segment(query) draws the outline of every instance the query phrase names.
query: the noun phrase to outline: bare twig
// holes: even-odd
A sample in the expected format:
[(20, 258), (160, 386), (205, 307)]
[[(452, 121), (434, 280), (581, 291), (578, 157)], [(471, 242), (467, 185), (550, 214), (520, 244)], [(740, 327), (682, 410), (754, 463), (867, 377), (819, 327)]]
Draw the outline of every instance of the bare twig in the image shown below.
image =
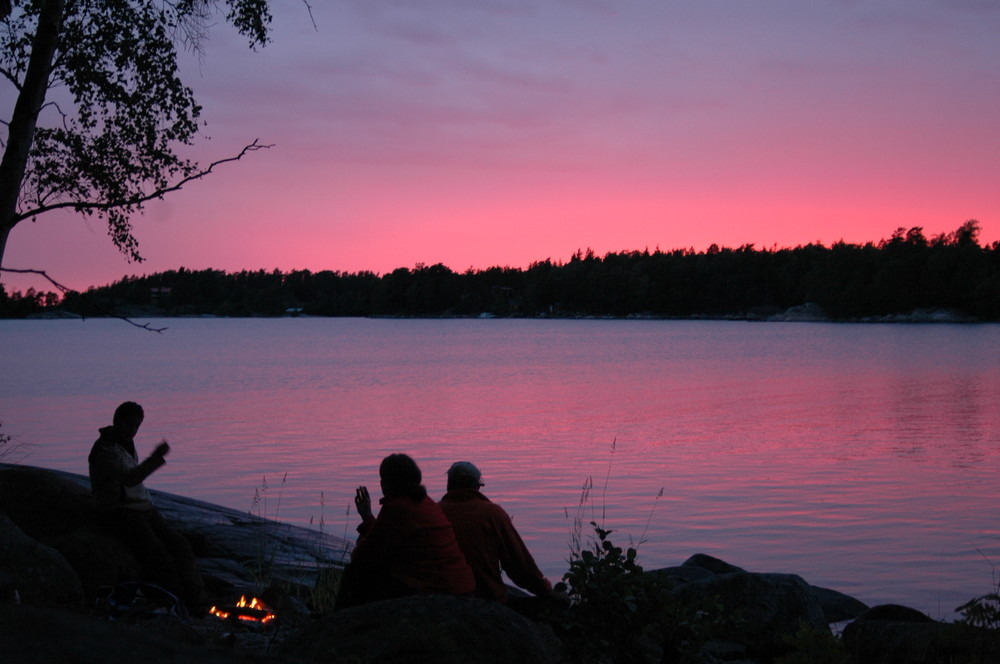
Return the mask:
[(244, 146), (237, 155), (212, 162), (204, 169), (185, 177), (171, 185), (130, 199), (98, 203), (82, 201), (68, 201), (35, 208), (24, 212), (17, 215), (17, 221), (34, 217), (46, 212), (58, 209), (72, 208), (78, 211), (103, 210), (120, 207), (137, 206), (155, 199), (162, 199), (166, 194), (180, 190), (184, 185), (209, 175), (215, 167), (225, 163), (239, 161), (247, 154), (258, 150), (271, 148), (274, 144), (260, 144), (256, 138), (251, 144)]
[(315, 20), (313, 13), (312, 7), (308, 0), (302, 0), (306, 8), (311, 21), (315, 30), (318, 32), (318, 27)]
[[(5, 272), (17, 274), (33, 274), (41, 276), (49, 282), (65, 295), (71, 293), (73, 293), (77, 295), (91, 306), (109, 316), (123, 321), (141, 329), (154, 332), (161, 333), (167, 329), (166, 327), (158, 328), (153, 327), (148, 323), (144, 324), (140, 324), (124, 316), (119, 315), (103, 307), (88, 299), (82, 294), (58, 282), (42, 270), (30, 269), (17, 269), (0, 267), (0, 272)], [(87, 318), (81, 315), (81, 319)]]

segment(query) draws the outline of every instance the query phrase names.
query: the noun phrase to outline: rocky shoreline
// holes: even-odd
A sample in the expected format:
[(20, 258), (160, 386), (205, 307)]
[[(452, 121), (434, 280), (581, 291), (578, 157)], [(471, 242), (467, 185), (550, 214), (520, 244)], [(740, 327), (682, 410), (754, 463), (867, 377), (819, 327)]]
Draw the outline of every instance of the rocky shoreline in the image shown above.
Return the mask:
[[(341, 569), (350, 545), (340, 538), (163, 492), (152, 492), (160, 510), (191, 542), (212, 599), (225, 603), (244, 593), (263, 598), (279, 616), (273, 623), (263, 626), (209, 616), (180, 617), (152, 610), (108, 617), (94, 607), (103, 587), (135, 574), (137, 565), (125, 548), (97, 529), (86, 476), (19, 465), (0, 464), (0, 649), (4, 662), (235, 662), (422, 662), (556, 664), (581, 659), (560, 641), (558, 622), (481, 600), (446, 597), (412, 597), (331, 613), (316, 609), (324, 575)], [(995, 631), (937, 622), (916, 611), (896, 606), (870, 607), (837, 591), (811, 586), (798, 575), (749, 572), (698, 553), (677, 567), (645, 572), (669, 583), (671, 600), (681, 606), (711, 606), (723, 617), (739, 616), (723, 633), (705, 640), (702, 662), (817, 661), (789, 645), (804, 628), (829, 635), (831, 623), (847, 624), (835, 651), (841, 662), (907, 662), (1000, 661), (1000, 642)], [(652, 663), (669, 659), (654, 637), (643, 659)], [(780, 659), (798, 654), (806, 659)]]
[[(570, 312), (543, 314), (532, 316), (499, 316), (486, 312), (474, 315), (374, 315), (370, 318), (399, 319), (419, 318), (424, 319), (500, 318), (504, 317), (550, 319), (650, 320), (694, 320), (717, 321), (773, 322), (919, 324), (969, 324), (985, 322), (956, 310), (941, 308), (916, 309), (909, 312), (846, 318), (832, 318), (823, 308), (814, 303), (806, 303), (783, 309), (772, 307), (755, 307), (743, 313), (723, 314), (695, 314), (688, 316), (674, 317), (645, 313), (633, 313), (622, 316), (578, 314)], [(112, 317), (129, 319), (166, 318), (225, 318), (229, 316), (214, 314), (172, 314), (165, 309), (152, 306), (122, 307), (109, 314), (85, 316), (64, 310), (58, 309), (29, 314), (24, 318), (34, 320), (52, 320)], [(321, 317), (290, 310), (282, 317), (299, 317), (304, 318)]]

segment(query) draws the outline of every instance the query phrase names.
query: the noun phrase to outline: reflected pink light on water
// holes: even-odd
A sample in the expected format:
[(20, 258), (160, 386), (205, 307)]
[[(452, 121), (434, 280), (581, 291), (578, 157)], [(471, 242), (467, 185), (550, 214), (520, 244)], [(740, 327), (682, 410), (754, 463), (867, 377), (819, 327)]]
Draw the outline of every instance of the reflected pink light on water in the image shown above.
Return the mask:
[(267, 478), (267, 516), (303, 525), (323, 523), (326, 532), (353, 537), (356, 518), (350, 503), (357, 484), (378, 487), (377, 464), (388, 453), (403, 451), (417, 459), (432, 497), (444, 494), (446, 468), (455, 460), (472, 460), (484, 471), (487, 495), (508, 509), (546, 574), (557, 580), (564, 570), (584, 480), (594, 479), (582, 522), (601, 521), (623, 542), (641, 539), (640, 561), (647, 569), (677, 564), (700, 551), (751, 570), (798, 573), (811, 583), (853, 593), (868, 603), (901, 602), (937, 616), (948, 615), (959, 604), (991, 589), (991, 560), (1000, 563), (995, 519), (1000, 465), (1000, 360), (995, 353), (1000, 327), (756, 324), (664, 321), (395, 321), (338, 319), (172, 320), (166, 335), (144, 335), (115, 322), (1, 321), (8, 350), (0, 360), (4, 429), (34, 443), (27, 463), (86, 473), (86, 452), (118, 401), (135, 398), (146, 406), (147, 417), (136, 443), (143, 452), (163, 436), (173, 448), (167, 465), (150, 479), (149, 486), (246, 510)]

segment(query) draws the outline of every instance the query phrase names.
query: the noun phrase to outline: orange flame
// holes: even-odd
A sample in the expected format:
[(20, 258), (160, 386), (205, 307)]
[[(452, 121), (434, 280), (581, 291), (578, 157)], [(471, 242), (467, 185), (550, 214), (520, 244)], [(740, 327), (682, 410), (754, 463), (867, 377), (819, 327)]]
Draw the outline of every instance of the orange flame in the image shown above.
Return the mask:
[[(254, 597), (248, 602), (244, 594), (233, 608), (233, 612), (213, 606), (210, 608), (209, 613), (223, 619), (227, 619), (235, 613), (234, 617), (244, 621), (266, 623), (276, 618), (276, 616), (268, 606), (258, 598)], [(240, 609), (248, 609), (257, 614), (241, 612)]]

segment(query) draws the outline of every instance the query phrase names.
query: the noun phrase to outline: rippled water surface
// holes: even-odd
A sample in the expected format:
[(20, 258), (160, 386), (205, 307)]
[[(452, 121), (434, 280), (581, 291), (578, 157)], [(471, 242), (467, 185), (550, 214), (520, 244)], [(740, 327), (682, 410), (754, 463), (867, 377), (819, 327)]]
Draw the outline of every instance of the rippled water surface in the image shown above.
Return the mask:
[(700, 551), (753, 571), (797, 572), (811, 583), (846, 591), (871, 604), (897, 601), (943, 618), (969, 598), (992, 590), (994, 564), (1000, 564), (1000, 326), (800, 324), (682, 321), (394, 320), (300, 319), (168, 319), (164, 334), (144, 332), (119, 321), (0, 321), (0, 421), (23, 445), (24, 463), (85, 473), (88, 448), (120, 400), (137, 400), (148, 412), (136, 442), (142, 454), (165, 436), (174, 450), (147, 485), (245, 510), (262, 493), (257, 509), (280, 519), (352, 536), (356, 517), (346, 513), (357, 483), (378, 487), (377, 465), (384, 454), (403, 450), (418, 460), (432, 496), (443, 494), (445, 468), (454, 460), (472, 460), (484, 471), (486, 493), (509, 511), (545, 572), (555, 580), (564, 572), (573, 521), (587, 477), (595, 481), (583, 518), (603, 520), (619, 541), (641, 540), (640, 561), (647, 569), (675, 564)]

